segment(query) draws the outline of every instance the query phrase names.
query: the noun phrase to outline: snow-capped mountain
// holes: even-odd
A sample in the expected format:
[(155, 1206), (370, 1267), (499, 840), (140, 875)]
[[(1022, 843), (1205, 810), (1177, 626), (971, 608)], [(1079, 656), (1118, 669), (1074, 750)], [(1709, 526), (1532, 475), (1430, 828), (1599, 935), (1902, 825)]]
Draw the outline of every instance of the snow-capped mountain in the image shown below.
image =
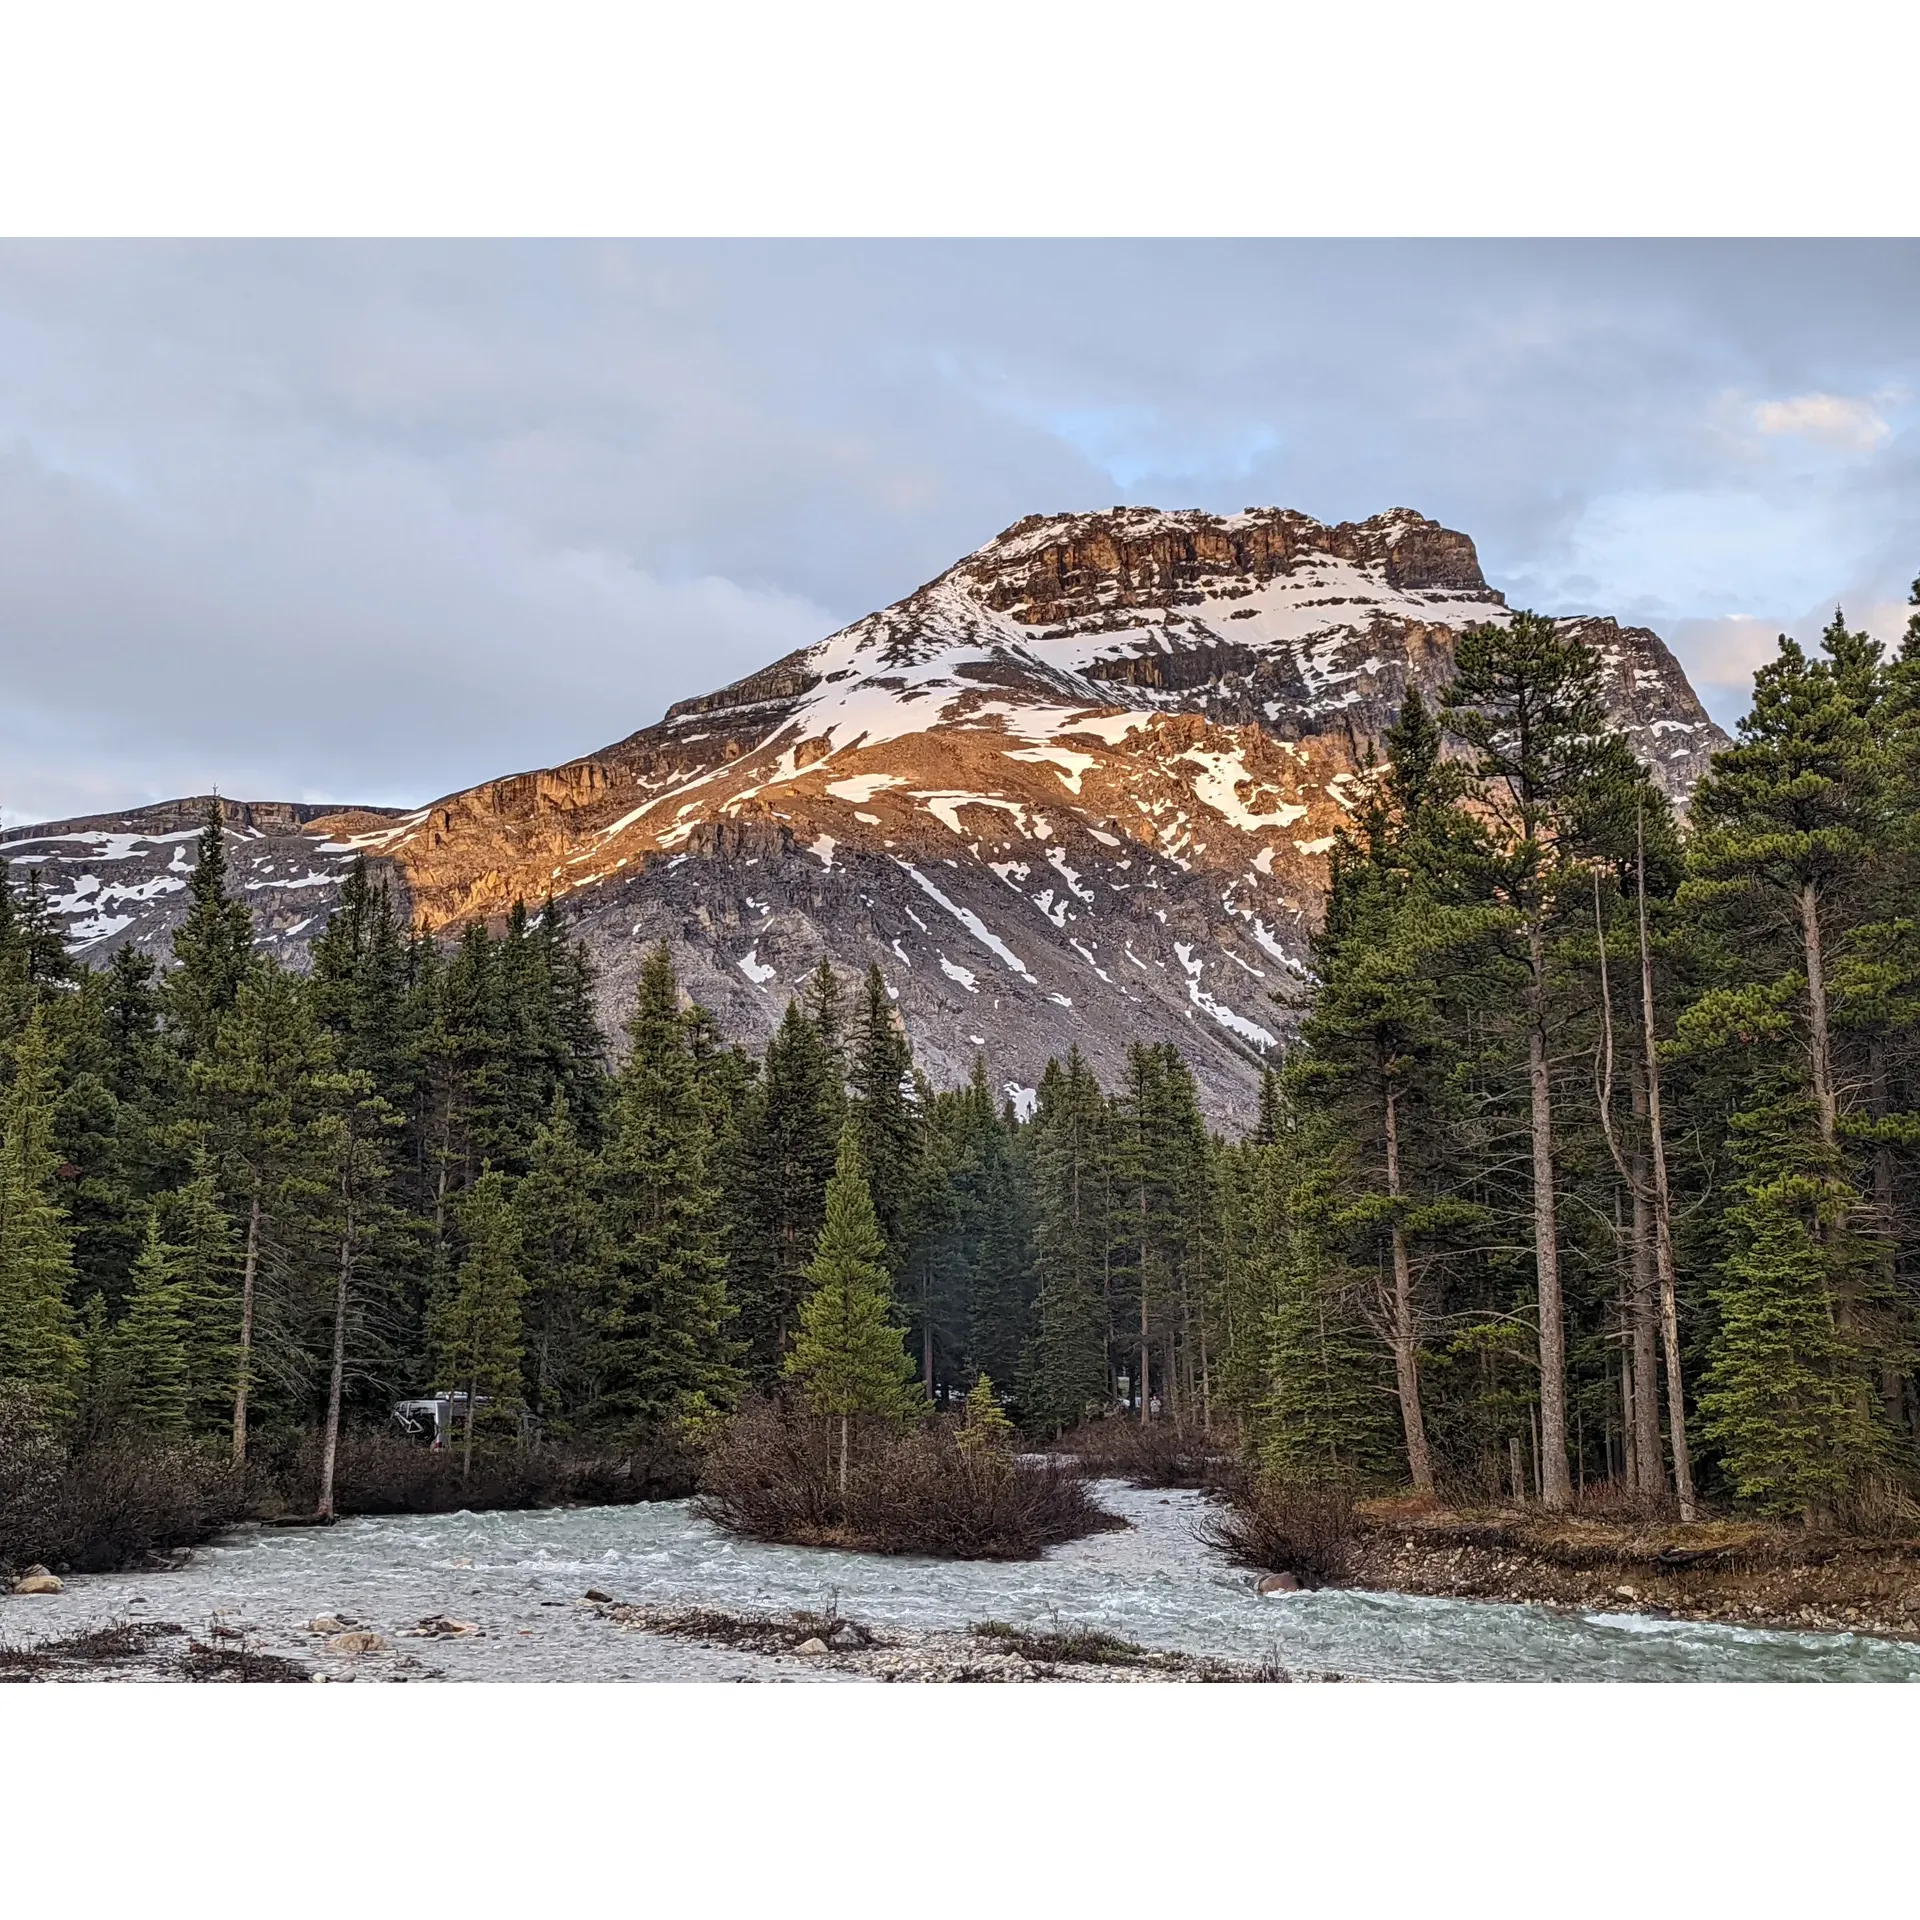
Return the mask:
[[(1246, 1118), (1262, 1058), (1281, 1036), (1334, 834), (1350, 817), (1360, 771), (1411, 683), (1437, 695), (1463, 629), (1510, 616), (1465, 537), (1404, 508), (1333, 528), (1277, 508), (1231, 515), (1120, 509), (1024, 520), (909, 597), (582, 760), (481, 785), (410, 814), (234, 820), (246, 885), (271, 907), (261, 934), (293, 953), (352, 855), (363, 850), (394, 877), (418, 924), (436, 929), (555, 893), (599, 957), (609, 1018), (625, 1005), (643, 950), (664, 934), (689, 989), (743, 1039), (763, 1035), (823, 953), (850, 971), (880, 962), (923, 1066), (950, 1084), (985, 1050), (996, 1081), (1023, 1102), (1048, 1056), (1076, 1043), (1109, 1076), (1133, 1039), (1173, 1039), (1187, 1052), (1220, 1121)], [(81, 947), (164, 938), (170, 880), (180, 859), (162, 836), (122, 877), (105, 874), (133, 817), (10, 834), (12, 865), (47, 864)], [(1569, 622), (1602, 657), (1610, 709), (1666, 791), (1684, 798), (1722, 738), (1657, 635), (1593, 617)]]

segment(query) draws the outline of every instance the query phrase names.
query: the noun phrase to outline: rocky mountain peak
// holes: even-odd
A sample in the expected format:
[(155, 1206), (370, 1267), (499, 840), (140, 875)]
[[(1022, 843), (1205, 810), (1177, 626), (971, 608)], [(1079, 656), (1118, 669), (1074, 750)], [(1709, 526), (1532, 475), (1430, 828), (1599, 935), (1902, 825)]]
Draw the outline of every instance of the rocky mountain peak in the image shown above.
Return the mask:
[[(1363, 768), (1412, 685), (1437, 699), (1464, 630), (1512, 617), (1465, 537), (1405, 507), (1335, 526), (1277, 507), (1226, 515), (1132, 507), (1022, 519), (913, 594), (722, 689), (674, 704), (660, 722), (578, 760), (485, 783), (404, 816), (241, 825), (252, 887), (276, 903), (262, 932), (293, 954), (352, 856), (378, 861), (421, 926), (437, 930), (552, 894), (565, 901), (599, 961), (610, 1031), (625, 1010), (645, 947), (666, 937), (686, 985), (742, 1038), (770, 1031), (798, 983), (823, 956), (852, 972), (879, 963), (922, 1063), (939, 1082), (958, 1082), (983, 1050), (1011, 1099), (1028, 1099), (1047, 1058), (1077, 1043), (1104, 1075), (1116, 1073), (1132, 1039), (1173, 1039), (1189, 1054), (1216, 1119), (1247, 1117), (1261, 1064), (1282, 1041), (1336, 833), (1351, 820)], [(1721, 736), (1658, 635), (1594, 615), (1568, 622), (1599, 654), (1610, 712), (1667, 791), (1684, 800)], [(60, 868), (79, 944), (98, 954), (120, 940), (164, 941), (185, 833), (155, 836), (148, 875), (123, 833), (76, 821), (65, 841), (42, 835), (7, 855)]]

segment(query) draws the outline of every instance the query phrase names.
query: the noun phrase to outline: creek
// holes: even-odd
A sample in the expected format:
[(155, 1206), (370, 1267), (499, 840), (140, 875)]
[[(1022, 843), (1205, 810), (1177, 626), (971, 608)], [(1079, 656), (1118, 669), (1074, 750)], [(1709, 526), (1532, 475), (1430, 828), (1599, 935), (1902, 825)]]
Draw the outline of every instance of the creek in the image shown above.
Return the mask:
[(59, 1597), (0, 1600), (0, 1636), (50, 1638), (114, 1620), (165, 1619), (202, 1633), (216, 1617), (263, 1650), (312, 1657), (318, 1644), (304, 1624), (318, 1615), (347, 1616), (390, 1637), (434, 1614), (477, 1623), (481, 1637), (397, 1641), (430, 1674), (450, 1680), (668, 1680), (814, 1677), (805, 1665), (630, 1632), (575, 1604), (590, 1586), (625, 1602), (775, 1610), (829, 1607), (870, 1625), (954, 1629), (991, 1618), (1030, 1627), (1095, 1627), (1144, 1645), (1255, 1663), (1272, 1656), (1290, 1670), (1378, 1680), (1635, 1681), (1908, 1681), (1920, 1679), (1920, 1646), (1850, 1634), (1796, 1634), (1613, 1614), (1356, 1591), (1257, 1596), (1250, 1576), (1198, 1540), (1202, 1497), (1100, 1483), (1100, 1500), (1133, 1523), (1020, 1563), (952, 1562), (763, 1545), (729, 1538), (683, 1503), (347, 1520), (330, 1529), (246, 1529), (199, 1549), (173, 1572), (75, 1576)]

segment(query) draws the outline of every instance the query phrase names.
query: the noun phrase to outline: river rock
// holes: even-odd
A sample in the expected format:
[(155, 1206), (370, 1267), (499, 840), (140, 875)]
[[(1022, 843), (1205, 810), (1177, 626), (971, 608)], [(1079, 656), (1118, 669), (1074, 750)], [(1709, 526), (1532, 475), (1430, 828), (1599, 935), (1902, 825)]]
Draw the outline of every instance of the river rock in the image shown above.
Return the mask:
[(16, 1595), (40, 1595), (57, 1594), (63, 1591), (64, 1583), (60, 1578), (42, 1567), (31, 1568), (14, 1583), (12, 1590)]
[(585, 1591), (584, 1597), (587, 1601), (602, 1604), (613, 1604), (613, 1596), (605, 1591), (598, 1588), (590, 1588)]
[(323, 1615), (313, 1619), (307, 1623), (307, 1631), (314, 1634), (323, 1635), (339, 1634), (350, 1629), (354, 1624), (351, 1618), (332, 1615)]
[(795, 1653), (802, 1656), (817, 1656), (827, 1654), (830, 1650), (826, 1642), (816, 1635), (794, 1648)]
[(389, 1651), (390, 1644), (382, 1634), (366, 1630), (353, 1630), (334, 1634), (324, 1642), (325, 1650), (331, 1653), (355, 1656)]
[(831, 1650), (839, 1652), (858, 1651), (869, 1644), (870, 1636), (854, 1623), (847, 1622), (840, 1625), (830, 1637), (827, 1644)]
[(476, 1623), (463, 1621), (444, 1615), (424, 1617), (418, 1624), (417, 1632), (424, 1637), (459, 1637), (479, 1635), (484, 1630)]
[(1256, 1591), (1264, 1596), (1298, 1592), (1302, 1590), (1300, 1580), (1289, 1571), (1264, 1572), (1256, 1581)]

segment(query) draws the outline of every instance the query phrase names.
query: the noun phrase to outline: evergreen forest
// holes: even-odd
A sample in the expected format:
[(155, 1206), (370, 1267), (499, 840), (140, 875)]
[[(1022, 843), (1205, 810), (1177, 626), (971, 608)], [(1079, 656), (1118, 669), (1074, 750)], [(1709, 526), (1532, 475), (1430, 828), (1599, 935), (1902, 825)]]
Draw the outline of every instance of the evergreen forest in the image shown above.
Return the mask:
[(397, 1400), (464, 1395), (464, 1447), (699, 1439), (746, 1401), (801, 1388), (817, 1413), (847, 1418), (949, 1407), (1047, 1441), (1103, 1415), (1218, 1435), (1272, 1480), (1568, 1508), (1602, 1485), (1687, 1517), (1708, 1506), (1832, 1522), (1910, 1501), (1920, 1467), (1920, 610), (1893, 655), (1837, 615), (1814, 653), (1785, 638), (1755, 681), (1753, 709), (1680, 816), (1604, 717), (1596, 658), (1552, 621), (1528, 615), (1466, 635), (1441, 702), (1410, 694), (1332, 861), (1328, 903), (1247, 1137), (1217, 1137), (1176, 1047), (1135, 1044), (1118, 1084), (1102, 1085), (1077, 1052), (1050, 1063), (1024, 1120), (996, 1092), (984, 1059), (963, 1088), (935, 1091), (917, 1070), (883, 978), (815, 971), (758, 1058), (729, 1041), (654, 950), (612, 1044), (595, 1021), (592, 967), (553, 902), (440, 942), (410, 930), (373, 873), (357, 867), (304, 976), (265, 955), (228, 883), (219, 817), (209, 816), (168, 966), (127, 947), (96, 968), (68, 957), (34, 871), (0, 880), (0, 1395), (27, 1426), (74, 1437), (113, 1430), (242, 1459), (269, 1436), (316, 1436), (324, 1512), (341, 1429), (389, 1424)]

